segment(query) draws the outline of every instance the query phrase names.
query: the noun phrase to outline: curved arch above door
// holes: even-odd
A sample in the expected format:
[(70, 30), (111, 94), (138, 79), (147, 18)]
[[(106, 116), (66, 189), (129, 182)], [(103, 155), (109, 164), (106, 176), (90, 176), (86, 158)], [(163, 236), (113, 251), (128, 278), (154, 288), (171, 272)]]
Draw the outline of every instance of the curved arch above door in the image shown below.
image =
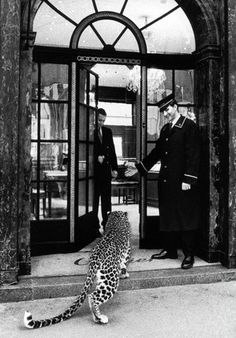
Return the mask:
[[(82, 33), (80, 26), (85, 24), (91, 28), (88, 36), (93, 34), (97, 35), (102, 43), (100, 47), (103, 48), (103, 40), (107, 49), (106, 39), (92, 23), (101, 20), (111, 20), (124, 25), (124, 26), (117, 35), (117, 40), (119, 43), (126, 33), (126, 44), (123, 40), (122, 51), (130, 51), (130, 40), (133, 35), (139, 46), (140, 53), (174, 53), (187, 54), (192, 53), (195, 49), (195, 37), (189, 20), (179, 4), (174, 0), (148, 0), (144, 2), (143, 0), (124, 0), (119, 2), (120, 6), (116, 0), (109, 1), (109, 5), (105, 0), (88, 1), (82, 0), (77, 1), (71, 0), (65, 4), (65, 3), (59, 0), (43, 0), (40, 6), (37, 0), (38, 9), (34, 18), (33, 29), (37, 34), (35, 44), (40, 46), (63, 47), (70, 47), (70, 41), (73, 41), (73, 48), (75, 48), (76, 37)], [(112, 33), (113, 29), (107, 22), (103, 21), (102, 26), (106, 36)], [(95, 48), (91, 45), (87, 45), (86, 48)], [(133, 34), (127, 34), (128, 31)]]

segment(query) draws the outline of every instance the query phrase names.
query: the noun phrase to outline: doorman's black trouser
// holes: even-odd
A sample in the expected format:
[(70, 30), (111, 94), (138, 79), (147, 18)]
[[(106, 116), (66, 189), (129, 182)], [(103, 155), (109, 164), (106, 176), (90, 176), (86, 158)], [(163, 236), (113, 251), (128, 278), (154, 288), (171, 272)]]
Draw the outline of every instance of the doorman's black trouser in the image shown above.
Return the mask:
[(194, 256), (196, 250), (196, 246), (197, 230), (190, 230), (188, 231), (178, 231), (164, 232), (164, 239), (164, 248), (169, 252), (172, 254), (177, 254), (178, 244), (182, 244), (182, 249), (185, 256)]
[(101, 197), (101, 202), (102, 222), (103, 227), (106, 223), (108, 218), (108, 214), (111, 210), (111, 180), (101, 180), (97, 179), (96, 181), (95, 179), (95, 188), (94, 207), (94, 211), (98, 216), (99, 201), (100, 195)]

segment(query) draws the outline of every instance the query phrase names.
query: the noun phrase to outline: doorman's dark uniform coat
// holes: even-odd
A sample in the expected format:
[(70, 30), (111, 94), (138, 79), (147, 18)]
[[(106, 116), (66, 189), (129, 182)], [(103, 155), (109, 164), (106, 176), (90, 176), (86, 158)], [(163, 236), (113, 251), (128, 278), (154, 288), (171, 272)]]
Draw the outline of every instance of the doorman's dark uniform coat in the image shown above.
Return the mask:
[[(165, 231), (179, 231), (194, 230), (198, 228), (199, 222), (199, 204), (198, 181), (200, 154), (200, 150), (198, 129), (196, 125), (193, 121), (182, 116), (181, 115), (176, 124), (170, 130), (169, 123), (162, 128), (159, 139), (157, 140), (155, 148), (136, 166), (141, 174), (146, 174), (156, 162), (161, 161), (161, 166), (158, 181), (159, 204), (160, 216), (160, 230)], [(191, 184), (191, 189), (184, 191), (181, 188), (182, 182)]]
[[(102, 127), (102, 143), (98, 135), (98, 131), (95, 129), (94, 139), (95, 143), (94, 150), (94, 156), (95, 162), (94, 166), (95, 174), (94, 172), (95, 180), (95, 199), (94, 207), (96, 213), (98, 210), (99, 201), (99, 197), (101, 194), (101, 200), (102, 212), (103, 220), (106, 219), (107, 212), (111, 211), (111, 170), (118, 170), (117, 159), (113, 139), (112, 133), (111, 129), (106, 127)], [(98, 161), (98, 156), (105, 156), (102, 164), (101, 165)]]

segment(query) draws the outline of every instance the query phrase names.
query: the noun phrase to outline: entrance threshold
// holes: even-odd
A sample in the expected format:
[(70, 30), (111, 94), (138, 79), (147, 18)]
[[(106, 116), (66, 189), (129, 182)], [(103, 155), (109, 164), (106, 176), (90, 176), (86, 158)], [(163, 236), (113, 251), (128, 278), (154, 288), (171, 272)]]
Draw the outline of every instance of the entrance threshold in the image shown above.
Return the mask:
[[(73, 276), (76, 275), (85, 276), (88, 269), (89, 258), (92, 248), (99, 239), (97, 239), (92, 243), (79, 251), (79, 252), (48, 255), (32, 257), (32, 267), (31, 276), (32, 278), (47, 277)], [(128, 271), (136, 273), (144, 271), (155, 271), (172, 269), (180, 269), (180, 266), (183, 259), (182, 251), (179, 251), (179, 255), (178, 259), (152, 260), (151, 255), (161, 250), (159, 249), (140, 249), (135, 245), (132, 250), (132, 254), (130, 262), (128, 266)], [(220, 263), (208, 263), (197, 257), (195, 257), (195, 261), (194, 268), (214, 266), (220, 266)]]
[[(162, 287), (192, 284), (204, 284), (236, 280), (236, 269), (228, 269), (218, 264), (209, 264), (211, 265), (200, 266), (196, 266), (189, 270), (184, 270), (180, 268), (168, 268), (137, 271), (129, 271), (130, 275), (129, 279), (120, 280), (118, 291), (136, 290), (140, 290), (144, 289)], [(83, 274), (76, 274), (78, 275), (50, 276), (39, 277), (25, 276), (20, 276), (18, 284), (9, 286), (5, 285), (0, 288), (0, 302), (12, 302), (32, 300), (47, 298), (70, 297), (78, 295), (82, 289), (86, 276)]]
[[(121, 206), (123, 210), (127, 208), (131, 221), (131, 235), (132, 251), (131, 260), (128, 267), (130, 278), (125, 280), (120, 280), (119, 291), (161, 287), (168, 286), (203, 283), (215, 283), (215, 282), (236, 280), (236, 269), (228, 269), (224, 267), (219, 263), (210, 264), (196, 257), (194, 267), (189, 270), (184, 270), (180, 268), (183, 257), (182, 251), (179, 251), (179, 259), (151, 260), (150, 258), (152, 254), (158, 252), (158, 249), (139, 249), (138, 218), (138, 205), (126, 206)], [(67, 253), (32, 257), (31, 263), (32, 269), (30, 276), (19, 276), (19, 283), (15, 285), (3, 286), (0, 289), (0, 302), (10, 302), (48, 298), (66, 297), (78, 295), (82, 287), (85, 280), (88, 267), (88, 262), (90, 254), (92, 248), (98, 239), (78, 252), (72, 253)], [(117, 210), (120, 206), (116, 206), (112, 208)]]

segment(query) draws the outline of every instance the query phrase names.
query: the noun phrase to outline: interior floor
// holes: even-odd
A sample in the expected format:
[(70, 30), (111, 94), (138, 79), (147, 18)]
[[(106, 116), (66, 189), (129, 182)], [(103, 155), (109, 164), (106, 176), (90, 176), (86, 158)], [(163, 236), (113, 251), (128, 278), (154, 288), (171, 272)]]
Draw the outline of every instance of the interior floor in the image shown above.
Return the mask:
[[(119, 204), (113, 199), (113, 210), (118, 210), (127, 211), (129, 220), (131, 224), (131, 236), (132, 254), (128, 269), (130, 271), (143, 271), (163, 269), (180, 269), (180, 266), (183, 259), (183, 254), (181, 250), (179, 250), (179, 254), (177, 259), (151, 260), (151, 255), (161, 250), (159, 249), (139, 249), (139, 219), (138, 204)], [(81, 275), (86, 274), (87, 272), (88, 263), (91, 250), (98, 238), (95, 241), (78, 252), (37, 256), (32, 257), (32, 264), (31, 277), (56, 276)], [(195, 257), (195, 262), (194, 267), (213, 265), (204, 261), (198, 257)], [(212, 263), (216, 265), (220, 263)]]

